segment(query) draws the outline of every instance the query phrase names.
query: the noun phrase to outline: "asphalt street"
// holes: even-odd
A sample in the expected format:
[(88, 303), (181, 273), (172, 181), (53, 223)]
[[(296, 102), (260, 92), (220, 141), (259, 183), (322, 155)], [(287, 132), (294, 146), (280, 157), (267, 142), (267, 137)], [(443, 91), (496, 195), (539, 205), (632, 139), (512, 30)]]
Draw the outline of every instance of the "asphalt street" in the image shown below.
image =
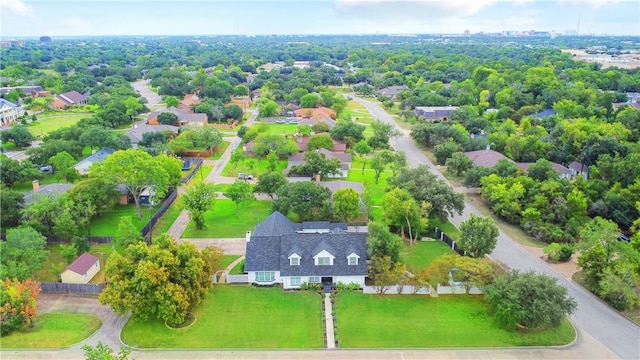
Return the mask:
[[(530, 270), (552, 276), (568, 289), (570, 295), (575, 298), (578, 303), (578, 310), (570, 317), (576, 326), (593, 337), (621, 357), (625, 359), (640, 359), (640, 328), (632, 322), (612, 309), (598, 298), (579, 285), (567, 279), (547, 265), (543, 260), (532, 255), (522, 246), (500, 230), (497, 246), (490, 256), (495, 260), (513, 269), (524, 271)], [(376, 103), (349, 94), (356, 101), (366, 107), (373, 117), (383, 122), (393, 124), (404, 135), (392, 138), (390, 142), (394, 149), (405, 152), (410, 166), (427, 165), (434, 174), (451, 185), (445, 178), (440, 171), (421, 151), (409, 136), (408, 131), (400, 129), (395, 123), (390, 115)], [(467, 219), (471, 213), (479, 216), (483, 215), (471, 204), (465, 201), (465, 209), (463, 213), (450, 219), (455, 225), (459, 226), (461, 222)]]

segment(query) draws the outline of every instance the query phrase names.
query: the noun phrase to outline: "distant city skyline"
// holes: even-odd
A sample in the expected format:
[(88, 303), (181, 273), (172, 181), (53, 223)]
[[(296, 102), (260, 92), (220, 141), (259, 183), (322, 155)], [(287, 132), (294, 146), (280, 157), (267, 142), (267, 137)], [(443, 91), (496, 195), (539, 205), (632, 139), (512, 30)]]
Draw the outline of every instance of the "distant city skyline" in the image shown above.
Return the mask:
[(108, 1), (70, 0), (66, 1), (46, 0), (1, 0), (0, 5), (0, 36), (4, 39), (27, 37), (52, 36), (185, 35), (274, 35), (367, 34), (428, 34), (497, 33), (504, 31), (520, 32), (533, 30), (558, 34), (597, 35), (625, 35), (640, 36), (640, 2), (636, 0), (381, 0), (345, 0), (285, 1), (260, 0), (248, 1), (198, 0), (183, 1), (171, 0), (114, 0)]

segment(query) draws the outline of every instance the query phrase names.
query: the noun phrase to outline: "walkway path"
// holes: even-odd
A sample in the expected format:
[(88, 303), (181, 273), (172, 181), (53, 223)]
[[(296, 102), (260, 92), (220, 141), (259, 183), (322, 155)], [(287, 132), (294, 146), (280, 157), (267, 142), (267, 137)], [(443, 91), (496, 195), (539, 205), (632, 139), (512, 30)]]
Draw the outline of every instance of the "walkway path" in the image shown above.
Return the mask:
[[(245, 257), (246, 256), (242, 255), (227, 266), (224, 270), (218, 282), (221, 283), (225, 283), (226, 281), (226, 277), (228, 276), (235, 266), (242, 262), (245, 258)], [(224, 253), (227, 254), (227, 252)]]
[(325, 292), (323, 302), (324, 300), (324, 309), (325, 327), (326, 349), (336, 349), (335, 342), (334, 328), (333, 317), (333, 312), (331, 298), (330, 299), (331, 294)]

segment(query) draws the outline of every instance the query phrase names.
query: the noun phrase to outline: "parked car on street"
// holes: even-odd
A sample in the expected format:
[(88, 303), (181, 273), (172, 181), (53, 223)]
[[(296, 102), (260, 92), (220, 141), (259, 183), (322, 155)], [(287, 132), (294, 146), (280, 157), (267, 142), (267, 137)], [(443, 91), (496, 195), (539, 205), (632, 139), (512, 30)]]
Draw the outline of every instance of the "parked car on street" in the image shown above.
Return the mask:
[(53, 173), (54, 171), (54, 170), (53, 166), (49, 165), (40, 165), (39, 170), (40, 172), (47, 173)]
[(252, 180), (253, 178), (254, 177), (250, 174), (243, 173), (239, 173), (238, 175), (238, 179), (245, 180)]

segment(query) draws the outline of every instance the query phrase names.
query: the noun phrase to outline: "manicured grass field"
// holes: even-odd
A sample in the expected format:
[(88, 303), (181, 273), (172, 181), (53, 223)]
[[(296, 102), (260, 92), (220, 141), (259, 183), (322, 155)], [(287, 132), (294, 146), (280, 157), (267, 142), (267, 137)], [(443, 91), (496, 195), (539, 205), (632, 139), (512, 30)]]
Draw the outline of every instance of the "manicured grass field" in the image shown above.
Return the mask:
[[(206, 178), (213, 168), (213, 166), (211, 165), (205, 165), (203, 164), (198, 171), (191, 179), (188, 184), (188, 186), (191, 186), (195, 184), (203, 182)], [(187, 174), (186, 170), (185, 172), (185, 176)]]
[(412, 246), (407, 245), (402, 248), (401, 255), (402, 261), (407, 267), (411, 271), (415, 273), (426, 268), (441, 256), (449, 254), (455, 254), (444, 242), (437, 240), (435, 241), (420, 241)]
[(218, 270), (225, 270), (227, 266), (228, 266), (234, 261), (240, 257), (241, 256), (235, 255), (223, 255), (223, 257), (219, 263), (217, 267)]
[(231, 275), (235, 275), (244, 274), (244, 272), (245, 260), (243, 260), (237, 264), (230, 272)]
[(240, 204), (237, 217), (235, 214), (235, 203), (227, 199), (218, 199), (215, 203), (213, 210), (207, 211), (205, 218), (206, 229), (196, 230), (194, 225), (191, 221), (182, 235), (183, 238), (237, 238), (244, 237), (247, 231), (251, 230), (261, 221), (271, 213), (271, 201), (253, 201)]
[(181, 213), (185, 206), (180, 195), (179, 194), (174, 202), (167, 210), (154, 226), (152, 230), (153, 234), (161, 234), (166, 233)]
[(95, 332), (101, 325), (101, 320), (95, 316), (83, 314), (65, 313), (48, 313), (40, 315), (36, 320), (34, 327), (25, 331), (14, 332), (9, 335), (2, 337), (2, 348), (60, 348), (72, 345), (85, 339)]
[(32, 134), (37, 137), (43, 135), (45, 135), (55, 130), (73, 125), (82, 119), (92, 117), (96, 114), (88, 113), (79, 113), (57, 112), (49, 112), (41, 115), (37, 115), (37, 121), (29, 124), (29, 129)]
[(459, 229), (455, 225), (448, 221), (443, 222), (439, 219), (435, 217), (431, 217), (429, 220), (429, 227), (436, 227), (447, 234), (451, 238), (457, 241), (459, 241), (461, 235)]
[(155, 320), (144, 322), (132, 317), (122, 331), (122, 340), (126, 345), (144, 348), (223, 348), (252, 349), (281, 348), (322, 348), (323, 344), (321, 312), (321, 299), (316, 293), (306, 292), (285, 292), (280, 288), (258, 288), (247, 286), (218, 285), (211, 289), (206, 298), (194, 312), (197, 320), (191, 327), (181, 330), (172, 330), (166, 327), (163, 322)]
[(343, 292), (336, 297), (336, 309), (339, 345), (343, 348), (404, 348), (427, 347), (437, 348), (456, 347), (497, 347), (520, 346), (541, 346), (562, 345), (571, 342), (576, 336), (574, 329), (566, 319), (557, 330), (540, 332), (530, 331), (524, 332), (516, 330), (510, 331), (499, 328), (488, 314), (486, 305), (482, 296), (441, 296), (436, 298), (420, 295), (367, 295), (360, 293)]
[(142, 218), (138, 218), (135, 206), (134, 204), (129, 204), (127, 205), (116, 205), (111, 209), (105, 211), (101, 216), (93, 218), (91, 221), (91, 235), (96, 236), (115, 236), (121, 216), (130, 216), (135, 227), (141, 230), (149, 220), (150, 214), (153, 215), (161, 205), (159, 204), (152, 207), (151, 211), (149, 211), (149, 206), (142, 205)]
[(281, 124), (269, 123), (269, 133), (274, 134), (278, 134), (282, 135), (289, 134), (287, 135), (295, 134), (297, 131), (297, 124)]
[(349, 170), (347, 181), (353, 181), (362, 183), (371, 196), (372, 204), (375, 205), (382, 205), (382, 201), (387, 188), (387, 180), (392, 174), (391, 170), (386, 170), (381, 173), (378, 184), (375, 184), (375, 171), (365, 168), (364, 175), (362, 175), (361, 167), (356, 169)]

